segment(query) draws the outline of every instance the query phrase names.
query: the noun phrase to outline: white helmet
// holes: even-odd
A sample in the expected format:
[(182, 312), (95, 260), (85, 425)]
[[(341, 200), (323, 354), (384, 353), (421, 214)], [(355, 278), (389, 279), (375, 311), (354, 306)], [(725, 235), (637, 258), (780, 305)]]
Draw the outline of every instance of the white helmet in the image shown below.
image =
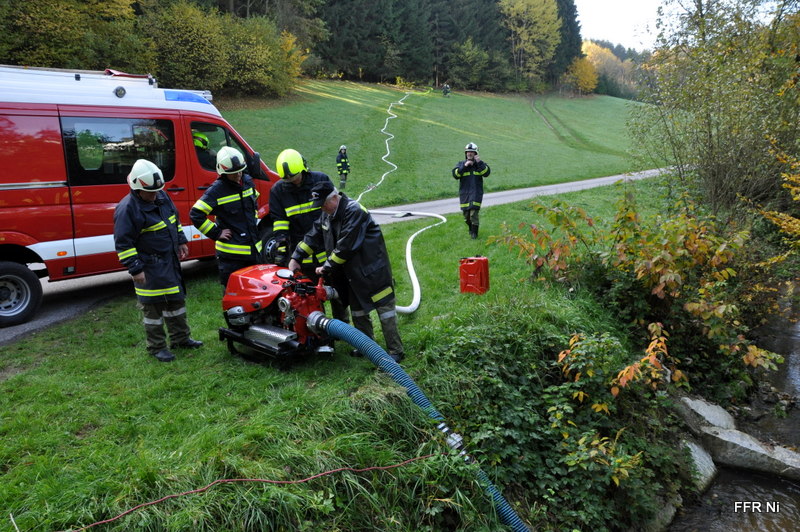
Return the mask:
[(339, 151), (345, 150), (346, 152), (347, 148), (346, 145), (341, 145), (339, 149)]
[(132, 190), (141, 190), (151, 192), (156, 192), (162, 190), (165, 184), (162, 172), (155, 164), (148, 160), (142, 159), (138, 159), (133, 165), (131, 170), (127, 177), (128, 184)]
[(217, 154), (216, 163), (216, 169), (218, 174), (234, 174), (242, 171), (247, 167), (244, 157), (240, 151), (235, 148), (228, 146), (223, 146)]
[(478, 153), (478, 147), (475, 143), (469, 142), (465, 147), (465, 153), (468, 152), (473, 152)]

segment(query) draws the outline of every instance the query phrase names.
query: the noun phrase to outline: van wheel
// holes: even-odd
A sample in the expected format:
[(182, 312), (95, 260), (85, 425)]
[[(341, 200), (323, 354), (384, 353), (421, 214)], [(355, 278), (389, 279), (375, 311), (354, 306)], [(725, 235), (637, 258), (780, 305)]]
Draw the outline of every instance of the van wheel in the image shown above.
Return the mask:
[(2, 261), (0, 265), (0, 327), (10, 326), (26, 322), (31, 319), (38, 309), (42, 300), (42, 287), (37, 275), (24, 265), (14, 262)]

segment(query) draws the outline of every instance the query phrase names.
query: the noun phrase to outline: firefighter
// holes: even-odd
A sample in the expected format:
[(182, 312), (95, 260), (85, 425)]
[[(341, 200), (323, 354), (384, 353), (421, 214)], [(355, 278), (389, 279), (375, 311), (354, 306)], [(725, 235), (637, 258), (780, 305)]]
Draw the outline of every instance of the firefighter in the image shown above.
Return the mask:
[[(241, 268), (261, 262), (262, 241), (258, 237), (257, 199), (259, 195), (251, 177), (245, 173), (246, 163), (242, 153), (234, 147), (224, 146), (217, 152), (216, 167), (218, 178), (214, 182), (196, 202), (190, 210), (190, 218), (195, 227), (206, 236), (216, 241), (215, 245), (220, 282), (225, 288), (231, 273)], [(212, 215), (216, 216), (216, 223), (208, 217)]]
[(193, 142), (196, 154), (201, 165), (205, 169), (213, 171), (215, 169), (216, 157), (214, 153), (210, 148), (210, 144), (207, 136), (203, 133), (196, 130), (192, 130)]
[[(277, 265), (286, 266), (291, 251), (304, 237), (320, 214), (319, 207), (313, 207), (309, 199), (312, 187), (321, 181), (331, 183), (329, 176), (321, 172), (309, 171), (306, 161), (300, 153), (293, 149), (285, 149), (278, 156), (276, 162), (276, 171), (282, 179), (273, 185), (270, 192), (269, 205), (270, 216), (273, 222), (273, 230), (272, 237), (276, 251), (274, 261)], [(325, 261), (325, 254), (321, 253), (318, 257), (307, 257), (303, 263), (303, 270), (306, 275), (313, 274), (317, 266)]]
[(480, 158), (477, 145), (471, 142), (465, 146), (465, 160), (460, 161), (452, 171), (452, 176), (459, 181), (459, 187), (460, 205), (472, 239), (477, 239), (479, 228), (479, 212), (483, 196), (483, 180), (490, 175), (490, 166)]
[[(376, 309), (382, 329), (388, 353), (397, 363), (404, 359), (404, 348), (398, 330), (393, 277), (389, 259), (381, 229), (365, 208), (355, 201), (342, 194), (328, 181), (315, 184), (312, 189), (311, 206), (322, 209), (322, 214), (295, 249), (288, 267), (295, 272), (299, 269), (302, 261), (322, 250), (327, 251), (327, 260), (316, 269), (319, 275), (338, 274), (345, 278), (350, 309), (355, 327), (374, 340), (373, 327), (369, 312)], [(360, 354), (354, 350), (353, 355)]]
[(350, 170), (350, 167), (347, 154), (347, 149), (346, 145), (341, 145), (337, 154), (336, 161), (336, 165), (340, 180), (339, 190), (344, 190)]
[(176, 207), (166, 193), (162, 191), (164, 184), (163, 174), (155, 164), (145, 159), (139, 159), (134, 164), (127, 178), (131, 191), (117, 206), (114, 213), (114, 241), (119, 260), (128, 270), (133, 280), (139, 308), (142, 312), (148, 353), (160, 361), (167, 362), (174, 360), (175, 356), (167, 347), (164, 324), (168, 331), (172, 348), (200, 348), (204, 343), (191, 338), (186, 316), (185, 291), (180, 262), (188, 256), (188, 247)]

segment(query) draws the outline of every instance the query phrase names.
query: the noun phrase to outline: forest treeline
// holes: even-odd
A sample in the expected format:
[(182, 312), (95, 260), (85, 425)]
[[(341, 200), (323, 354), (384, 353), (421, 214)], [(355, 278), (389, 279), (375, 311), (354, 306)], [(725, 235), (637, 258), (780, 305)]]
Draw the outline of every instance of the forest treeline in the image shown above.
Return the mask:
[[(595, 90), (616, 96), (632, 97), (625, 82), (602, 72), (593, 87), (580, 61), (585, 57), (574, 0), (347, 0), (30, 0), (0, 3), (0, 21), (5, 30), (0, 36), (0, 63), (77, 69), (114, 69), (155, 75), (163, 86), (209, 90), (228, 95), (285, 95), (299, 75), (363, 81), (440, 86), (446, 82), (455, 88), (502, 92), (538, 90), (563, 85), (586, 92)], [(643, 58), (638, 52), (610, 43), (595, 43), (627, 67)]]

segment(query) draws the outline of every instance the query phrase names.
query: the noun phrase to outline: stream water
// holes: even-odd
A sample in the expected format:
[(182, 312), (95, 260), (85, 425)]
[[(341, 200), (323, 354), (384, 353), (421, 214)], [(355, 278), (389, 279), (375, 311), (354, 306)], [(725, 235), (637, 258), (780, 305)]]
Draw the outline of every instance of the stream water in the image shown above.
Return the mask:
[[(800, 530), (800, 484), (779, 478), (735, 469), (721, 468), (709, 490), (700, 496), (698, 500), (686, 505), (678, 514), (670, 527), (670, 532), (795, 532)], [(775, 372), (771, 372), (767, 381), (778, 390), (800, 397), (800, 323), (783, 322), (765, 327), (760, 333), (759, 346), (783, 355), (786, 362)], [(779, 444), (795, 449), (800, 449), (800, 405), (789, 410), (785, 418), (768, 415), (758, 420), (738, 427), (762, 441)]]

